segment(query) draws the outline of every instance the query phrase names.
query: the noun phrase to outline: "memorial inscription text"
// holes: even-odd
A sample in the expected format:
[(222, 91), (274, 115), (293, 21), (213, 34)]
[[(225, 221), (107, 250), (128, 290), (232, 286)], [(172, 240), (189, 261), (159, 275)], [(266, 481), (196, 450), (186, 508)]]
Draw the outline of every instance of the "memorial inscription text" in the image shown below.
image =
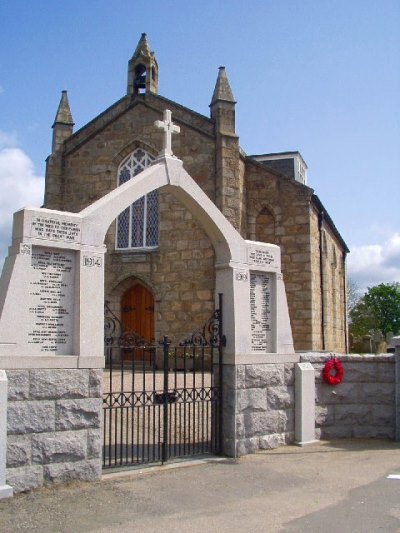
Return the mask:
[(272, 274), (250, 271), (250, 305), (251, 327), (251, 347), (253, 352), (263, 352), (270, 353), (274, 351), (274, 339), (271, 321), (272, 317), (271, 315), (272, 303), (271, 299), (272, 285)]
[(73, 251), (56, 250), (40, 247), (33, 247), (31, 265), (32, 269), (30, 285), (29, 298), (30, 327), (28, 331), (28, 344), (35, 345), (39, 352), (50, 352), (60, 355), (72, 354), (72, 330), (73, 324), (72, 320), (74, 283), (74, 270), (75, 255)]
[(36, 236), (42, 238), (60, 241), (73, 242), (79, 242), (81, 230), (79, 223), (61, 219), (38, 216), (32, 220), (31, 228), (32, 236)]
[(248, 252), (248, 259), (250, 263), (260, 265), (273, 265), (275, 261), (275, 257), (271, 251), (263, 249), (251, 248)]

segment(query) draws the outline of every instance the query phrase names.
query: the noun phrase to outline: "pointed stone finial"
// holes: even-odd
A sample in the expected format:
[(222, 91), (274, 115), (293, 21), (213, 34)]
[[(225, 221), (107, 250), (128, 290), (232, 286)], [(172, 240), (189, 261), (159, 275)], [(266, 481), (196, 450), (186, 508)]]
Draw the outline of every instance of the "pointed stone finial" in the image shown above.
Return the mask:
[(225, 101), (229, 102), (236, 103), (231, 89), (229, 83), (225, 70), (225, 66), (220, 66), (218, 75), (214, 91), (211, 102), (211, 105), (218, 101)]
[(66, 90), (63, 90), (61, 98), (56, 115), (55, 120), (52, 127), (53, 128), (52, 151), (54, 153), (62, 148), (63, 144), (66, 139), (72, 135), (74, 123), (70, 109), (69, 103)]
[(63, 124), (73, 126), (74, 124), (72, 116), (70, 109), (68, 98), (66, 90), (63, 90), (53, 126), (53, 127), (57, 124)]
[(153, 123), (158, 128), (164, 130), (163, 149), (158, 156), (163, 156), (167, 155), (171, 156), (173, 155), (172, 148), (172, 134), (176, 133), (180, 133), (180, 127), (174, 124), (171, 119), (172, 114), (170, 110), (166, 109), (163, 114), (163, 121), (158, 120)]
[(140, 56), (146, 57), (147, 58), (151, 57), (152, 53), (149, 46), (146, 33), (142, 33), (138, 43), (132, 57), (132, 59), (136, 59)]

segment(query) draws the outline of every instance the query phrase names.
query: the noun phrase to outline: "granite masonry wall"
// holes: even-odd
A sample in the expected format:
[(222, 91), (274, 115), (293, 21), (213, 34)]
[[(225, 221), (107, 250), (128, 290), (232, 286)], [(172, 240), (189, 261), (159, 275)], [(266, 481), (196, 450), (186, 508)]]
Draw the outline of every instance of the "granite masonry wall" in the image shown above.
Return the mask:
[(15, 493), (30, 490), (53, 483), (65, 483), (75, 480), (93, 481), (101, 477), (101, 410), (102, 370), (82, 369), (23, 369), (23, 370), (6, 370), (8, 380), (7, 431), (7, 483), (13, 487)]
[(324, 439), (337, 438), (396, 438), (396, 404), (398, 395), (396, 391), (396, 365), (396, 355), (337, 355), (343, 366), (344, 374), (342, 382), (334, 387), (325, 383), (321, 376), (322, 369), (329, 356), (314, 354), (303, 354), (301, 360), (310, 362), (315, 369), (316, 389), (316, 438)]
[[(344, 377), (342, 383), (332, 386), (324, 382), (321, 375), (322, 368), (331, 355), (310, 353), (301, 355), (301, 362), (310, 362), (315, 370), (316, 398), (316, 439), (347, 438), (400, 438), (399, 423), (395, 417), (400, 418), (400, 359), (396, 362), (396, 355), (338, 355), (344, 369)], [(294, 390), (295, 382), (293, 362), (283, 364), (268, 364), (229, 366), (224, 366), (224, 452), (231, 456), (240, 456), (294, 442), (294, 431), (295, 411)]]
[(107, 274), (105, 287), (106, 298), (110, 303), (110, 307), (117, 316), (121, 317), (121, 297), (136, 282), (146, 286), (154, 295), (154, 315), (155, 339), (162, 338), (166, 333), (175, 342), (179, 342), (206, 322), (214, 310), (214, 299), (215, 277), (214, 266), (215, 260), (214, 251), (210, 240), (188, 210), (171, 195), (160, 191), (159, 198), (160, 219), (159, 238), (159, 246), (156, 250), (146, 253), (134, 253), (114, 249), (114, 223), (108, 234), (107, 242), (113, 244), (108, 246), (109, 253), (105, 256)]
[(294, 441), (294, 363), (283, 364), (262, 364), (252, 365), (224, 366), (224, 414), (223, 418), (224, 432), (224, 452), (231, 456), (240, 456), (255, 452), (260, 449), (275, 448)]
[[(54, 483), (64, 483), (76, 480), (93, 481), (101, 477), (101, 452), (102, 370), (76, 369), (22, 369), (7, 371), (9, 389), (8, 397), (7, 482), (18, 493)], [(316, 392), (316, 439), (361, 437), (394, 439), (400, 437), (396, 412), (400, 413), (400, 355), (338, 355), (344, 367), (344, 380), (337, 386), (329, 386), (321, 379), (321, 370), (330, 355), (304, 352), (301, 356), (301, 362), (310, 362), (315, 370)], [(294, 442), (295, 405), (294, 396), (295, 381), (294, 362), (248, 365), (224, 365), (223, 382), (224, 395), (223, 412), (224, 454), (231, 456), (240, 456)]]

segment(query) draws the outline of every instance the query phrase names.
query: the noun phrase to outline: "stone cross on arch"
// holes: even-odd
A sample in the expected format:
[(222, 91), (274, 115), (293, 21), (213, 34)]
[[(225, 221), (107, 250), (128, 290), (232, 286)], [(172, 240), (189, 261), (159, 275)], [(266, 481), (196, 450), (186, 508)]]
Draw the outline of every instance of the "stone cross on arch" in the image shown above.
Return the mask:
[(174, 124), (171, 119), (171, 110), (165, 109), (163, 115), (163, 121), (159, 120), (155, 121), (154, 124), (157, 128), (164, 130), (163, 149), (160, 155), (173, 155), (172, 148), (172, 134), (176, 133), (180, 133), (180, 127)]

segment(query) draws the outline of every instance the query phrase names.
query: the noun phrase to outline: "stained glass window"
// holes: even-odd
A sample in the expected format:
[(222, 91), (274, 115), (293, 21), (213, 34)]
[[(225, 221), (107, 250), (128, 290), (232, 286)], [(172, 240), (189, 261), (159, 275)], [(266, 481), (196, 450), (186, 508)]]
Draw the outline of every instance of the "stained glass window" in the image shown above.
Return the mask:
[[(156, 190), (140, 198), (120, 214), (117, 219), (116, 242), (116, 249), (154, 248), (158, 246), (158, 191)], [(127, 157), (120, 165), (118, 171), (118, 187), (136, 176), (152, 163), (155, 158), (142, 149), (138, 148)]]

